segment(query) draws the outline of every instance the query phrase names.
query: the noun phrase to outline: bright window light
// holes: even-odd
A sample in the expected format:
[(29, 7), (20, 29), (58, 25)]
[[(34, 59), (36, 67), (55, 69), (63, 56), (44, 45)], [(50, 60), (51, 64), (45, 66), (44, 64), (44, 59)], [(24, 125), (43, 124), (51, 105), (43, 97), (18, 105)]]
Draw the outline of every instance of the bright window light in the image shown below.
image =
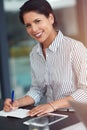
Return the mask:
[[(70, 7), (75, 5), (76, 4), (76, 0), (47, 0), (51, 5), (54, 9), (61, 8)], [(18, 11), (21, 6), (25, 1), (26, 0), (17, 1), (19, 0), (4, 0), (4, 9), (7, 11)]]

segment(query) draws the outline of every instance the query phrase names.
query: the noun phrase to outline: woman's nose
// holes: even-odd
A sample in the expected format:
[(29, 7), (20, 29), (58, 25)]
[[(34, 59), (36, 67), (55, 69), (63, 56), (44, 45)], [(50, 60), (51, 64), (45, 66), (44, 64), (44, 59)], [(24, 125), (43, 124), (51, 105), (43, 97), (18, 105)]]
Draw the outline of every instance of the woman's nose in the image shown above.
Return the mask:
[(32, 25), (32, 31), (35, 32), (39, 29), (38, 28), (37, 25)]

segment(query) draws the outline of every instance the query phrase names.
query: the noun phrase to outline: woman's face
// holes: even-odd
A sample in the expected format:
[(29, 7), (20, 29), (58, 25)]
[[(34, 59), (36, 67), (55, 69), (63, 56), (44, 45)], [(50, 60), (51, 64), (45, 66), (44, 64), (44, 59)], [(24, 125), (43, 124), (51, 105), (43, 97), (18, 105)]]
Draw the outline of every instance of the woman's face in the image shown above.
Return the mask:
[(43, 44), (46, 43), (48, 42), (46, 41), (51, 41), (49, 39), (51, 38), (52, 39), (53, 32), (54, 28), (53, 29), (54, 18), (52, 14), (50, 14), (48, 18), (44, 15), (33, 11), (29, 12), (28, 12), (23, 15), (24, 23), (26, 27), (26, 29), (29, 35), (38, 41)]

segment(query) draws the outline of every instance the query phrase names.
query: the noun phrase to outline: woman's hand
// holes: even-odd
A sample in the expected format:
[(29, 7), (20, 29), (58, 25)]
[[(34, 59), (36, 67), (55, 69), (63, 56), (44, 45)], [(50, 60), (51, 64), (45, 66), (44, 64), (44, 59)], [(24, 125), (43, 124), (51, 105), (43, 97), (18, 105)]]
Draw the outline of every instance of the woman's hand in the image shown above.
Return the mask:
[(51, 106), (50, 104), (42, 104), (44, 105), (40, 105), (36, 107), (29, 111), (29, 116), (40, 116), (47, 113), (51, 112), (55, 111), (54, 110)]
[(18, 101), (16, 99), (12, 104), (12, 100), (9, 98), (7, 98), (4, 103), (4, 108), (3, 106), (4, 111), (9, 112), (10, 111), (18, 108)]

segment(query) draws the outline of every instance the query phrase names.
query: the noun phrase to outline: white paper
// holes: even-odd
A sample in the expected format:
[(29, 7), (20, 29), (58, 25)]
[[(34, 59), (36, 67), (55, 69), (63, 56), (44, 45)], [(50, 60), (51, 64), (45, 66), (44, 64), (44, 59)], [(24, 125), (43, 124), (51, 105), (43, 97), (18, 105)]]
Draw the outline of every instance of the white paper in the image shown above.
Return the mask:
[(80, 123), (77, 123), (68, 127), (67, 127), (61, 130), (87, 130), (83, 123), (82, 122), (78, 122)]
[(28, 116), (28, 114), (27, 114), (29, 110), (20, 108), (20, 109), (13, 110), (9, 112), (6, 112), (3, 110), (0, 111), (0, 116), (9, 117), (7, 116), (19, 118), (24, 118)]

